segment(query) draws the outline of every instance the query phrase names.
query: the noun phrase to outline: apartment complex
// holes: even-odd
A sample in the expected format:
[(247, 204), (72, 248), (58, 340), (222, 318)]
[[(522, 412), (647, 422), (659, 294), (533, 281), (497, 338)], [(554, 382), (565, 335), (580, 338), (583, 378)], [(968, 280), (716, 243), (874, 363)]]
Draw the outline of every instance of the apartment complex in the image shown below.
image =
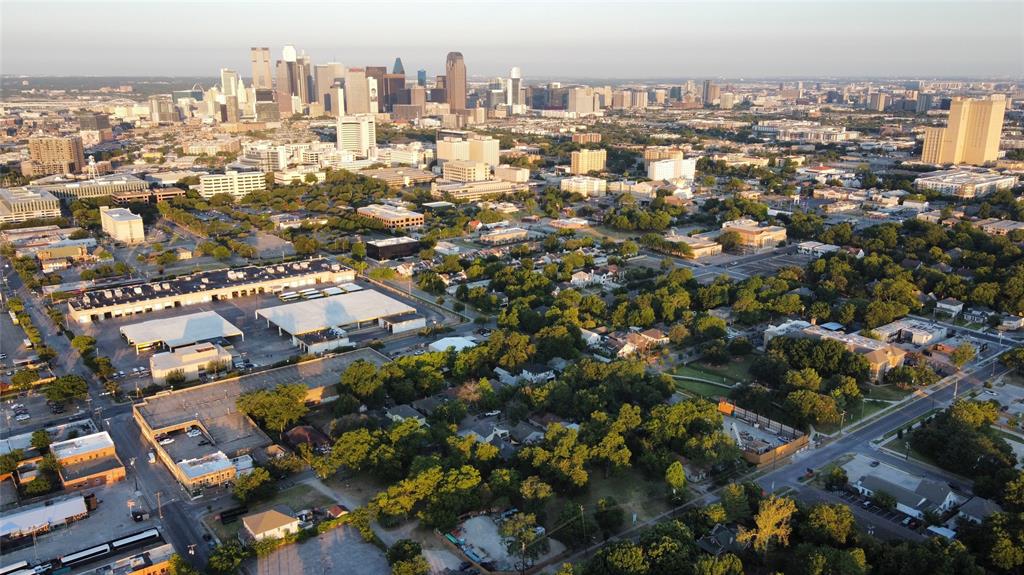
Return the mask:
[(576, 151), (571, 152), (571, 160), (570, 173), (577, 175), (584, 175), (590, 172), (595, 171), (599, 172), (605, 169), (607, 154), (606, 150), (602, 149), (592, 150), (588, 149)]
[(22, 174), (27, 177), (31, 177), (55, 174), (78, 173), (85, 167), (84, 148), (82, 140), (79, 136), (63, 137), (45, 137), (31, 138), (28, 145), (30, 160), (21, 163)]
[(500, 180), (516, 183), (528, 183), (530, 176), (530, 171), (526, 168), (521, 168), (502, 164), (494, 167), (494, 178)]
[(605, 195), (607, 188), (607, 181), (603, 179), (587, 176), (578, 175), (563, 179), (560, 183), (560, 190), (572, 193), (576, 193), (590, 197), (599, 197)]
[(61, 217), (59, 200), (49, 192), (44, 189), (33, 186), (24, 186), (24, 187), (0, 189), (0, 224), (16, 223), (39, 219), (49, 219)]
[(657, 181), (664, 180), (670, 180), (682, 178), (691, 181), (695, 179), (696, 159), (672, 158), (674, 159), (663, 159), (649, 162), (647, 170), (647, 177), (651, 180)]
[(133, 213), (128, 208), (111, 208), (107, 206), (100, 206), (100, 215), (102, 230), (115, 240), (127, 244), (137, 244), (145, 241), (143, 222), (142, 217)]
[(750, 219), (739, 219), (722, 223), (722, 230), (736, 232), (739, 237), (739, 246), (750, 249), (760, 249), (768, 247), (774, 247), (786, 241), (787, 237), (787, 231), (785, 227), (772, 225), (762, 225)]
[(470, 182), (482, 181), (490, 179), (490, 171), (487, 163), (477, 161), (454, 160), (446, 162), (443, 167), (443, 178), (448, 181), (465, 183)]
[(437, 160), (442, 163), (458, 160), (483, 162), (491, 166), (497, 166), (499, 162), (499, 141), (493, 137), (466, 132), (446, 131), (437, 139)]
[(1002, 127), (1006, 106), (1005, 96), (997, 94), (984, 99), (969, 99), (961, 97), (952, 98), (947, 126), (943, 128), (934, 127), (926, 128), (922, 157), (923, 162), (934, 164), (967, 164), (982, 165), (996, 160), (998, 155)]
[(372, 219), (381, 223), (388, 229), (406, 229), (420, 227), (424, 224), (424, 215), (401, 207), (380, 205), (381, 204), (372, 204), (357, 209), (357, 213), (362, 216)]
[(602, 142), (602, 136), (600, 133), (590, 132), (581, 132), (572, 134), (572, 142), (580, 144), (594, 144)]
[(924, 191), (933, 191), (948, 196), (953, 196), (964, 199), (986, 196), (1000, 190), (1013, 188), (1019, 180), (1016, 176), (982, 169), (954, 169), (927, 173), (916, 178), (914, 182), (916, 189)]
[(211, 174), (200, 176), (199, 192), (202, 197), (209, 198), (218, 194), (227, 194), (233, 197), (236, 201), (253, 192), (266, 190), (266, 175), (262, 172), (246, 172), (228, 171), (223, 174)]

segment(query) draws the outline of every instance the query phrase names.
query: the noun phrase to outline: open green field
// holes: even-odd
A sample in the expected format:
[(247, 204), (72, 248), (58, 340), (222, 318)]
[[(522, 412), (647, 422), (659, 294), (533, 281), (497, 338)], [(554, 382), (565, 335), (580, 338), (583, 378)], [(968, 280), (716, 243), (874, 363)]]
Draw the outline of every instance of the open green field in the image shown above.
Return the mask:
[[(335, 502), (320, 492), (305, 485), (299, 484), (277, 493), (269, 500), (249, 505), (249, 514), (261, 512), (282, 505), (289, 507), (294, 512), (334, 504)], [(204, 517), (204, 522), (217, 536), (221, 542), (234, 541), (241, 526), (241, 518), (227, 525), (222, 524), (215, 513)]]
[(684, 366), (679, 366), (675, 369), (674, 374), (702, 378), (730, 385), (741, 382), (746, 382), (750, 380), (749, 369), (753, 361), (753, 355), (734, 359), (722, 365), (711, 365), (702, 361), (696, 361)]
[[(868, 399), (862, 402), (862, 406), (847, 412), (844, 428), (848, 428), (853, 424), (860, 420), (871, 416), (881, 410), (891, 405), (889, 402)], [(834, 425), (825, 425), (815, 426), (815, 428), (823, 433), (830, 434), (839, 431), (839, 424)]]
[(907, 389), (901, 389), (891, 385), (871, 385), (868, 390), (866, 397), (876, 400), (882, 400), (897, 401), (902, 399), (913, 392), (913, 390)]
[(934, 462), (928, 457), (912, 448), (909, 448), (907, 436), (906, 435), (902, 438), (898, 438), (894, 437), (882, 446), (904, 456), (908, 453), (910, 457), (924, 463), (934, 465)]
[(710, 398), (727, 397), (730, 390), (723, 386), (710, 384), (703, 382), (688, 380), (676, 379), (674, 382), (678, 390), (703, 397)]
[[(572, 498), (572, 503), (584, 505), (587, 513), (592, 513), (596, 507), (597, 501), (605, 497), (613, 497), (621, 506), (625, 514), (625, 527), (629, 526), (632, 520), (632, 514), (636, 512), (638, 521), (643, 521), (654, 517), (669, 509), (670, 505), (664, 482), (652, 481), (635, 469), (624, 470), (605, 478), (601, 469), (595, 469), (590, 475), (590, 486), (585, 494)], [(554, 507), (548, 509), (548, 517), (557, 517), (565, 503), (565, 499), (555, 498)]]

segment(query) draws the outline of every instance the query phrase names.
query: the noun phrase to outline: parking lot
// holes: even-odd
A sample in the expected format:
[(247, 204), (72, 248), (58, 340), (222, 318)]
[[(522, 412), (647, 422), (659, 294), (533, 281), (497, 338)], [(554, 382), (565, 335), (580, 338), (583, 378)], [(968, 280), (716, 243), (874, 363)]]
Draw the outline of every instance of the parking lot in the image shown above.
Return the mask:
[(25, 395), (4, 401), (0, 407), (0, 417), (2, 417), (3, 427), (0, 431), (0, 435), (16, 434), (35, 429), (55, 421), (78, 417), (86, 416), (87, 402), (79, 400), (73, 400), (67, 404), (59, 407), (51, 407), (43, 395)]
[[(82, 495), (93, 493), (99, 502), (98, 508), (89, 512), (87, 518), (71, 523), (67, 529), (61, 529), (36, 536), (34, 544), (14, 551), (5, 548), (2, 563), (6, 565), (23, 560), (31, 562), (48, 560), (73, 551), (79, 550), (152, 527), (158, 523), (155, 510), (150, 510), (142, 499), (134, 491), (134, 484), (128, 480), (100, 487), (81, 491)], [(139, 522), (134, 521), (131, 516), (131, 510), (142, 510), (152, 511), (150, 519)]]
[(312, 573), (344, 573), (348, 575), (376, 575), (389, 572), (389, 566), (382, 550), (364, 541), (355, 528), (344, 525), (301, 543), (283, 546), (267, 556), (253, 560), (249, 564), (249, 571), (259, 575), (300, 575)]

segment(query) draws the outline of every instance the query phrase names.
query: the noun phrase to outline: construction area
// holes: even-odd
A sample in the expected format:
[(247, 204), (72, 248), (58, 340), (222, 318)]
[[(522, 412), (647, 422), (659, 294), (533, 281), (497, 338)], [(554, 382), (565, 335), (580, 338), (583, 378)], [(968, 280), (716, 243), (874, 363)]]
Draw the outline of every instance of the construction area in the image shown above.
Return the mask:
[(799, 430), (772, 420), (723, 400), (718, 403), (718, 410), (723, 416), (723, 430), (734, 438), (745, 460), (754, 465), (760, 466), (772, 463), (806, 448), (809, 442), (808, 436)]

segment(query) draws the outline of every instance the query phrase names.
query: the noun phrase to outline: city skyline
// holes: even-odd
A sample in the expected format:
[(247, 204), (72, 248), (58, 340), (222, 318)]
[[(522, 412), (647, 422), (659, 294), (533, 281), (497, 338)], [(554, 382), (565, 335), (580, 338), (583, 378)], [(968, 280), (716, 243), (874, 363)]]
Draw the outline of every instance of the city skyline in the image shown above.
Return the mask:
[[(528, 1), (521, 10), (494, 11), (496, 4), (432, 3), (428, 4), (390, 3), (385, 11), (377, 5), (308, 3), (288, 4), (218, 2), (199, 4), (156, 2), (136, 4), (113, 2), (94, 4), (13, 1), (4, 3), (2, 66), (4, 75), (55, 75), (170, 76), (215, 75), (219, 68), (231, 68), (249, 77), (249, 46), (269, 46), (274, 60), (288, 43), (305, 52), (313, 62), (340, 62), (348, 66), (386, 65), (401, 56), (407, 70), (426, 69), (431, 76), (444, 73), (445, 54), (455, 51), (464, 53), (468, 77), (506, 76), (510, 67), (519, 65), (525, 77), (608, 78), (728, 77), (1019, 77), (1024, 75), (1024, 37), (1017, 26), (1024, 16), (1024, 4), (1017, 2), (941, 2), (938, 6), (916, 2), (799, 2), (649, 3), (631, 4), (630, 13), (644, 19), (629, 27), (620, 25), (622, 3), (597, 3), (580, 12), (578, 3), (545, 4), (543, 21)], [(44, 21), (30, 16), (46, 3), (65, 17)], [(117, 35), (93, 33), (110, 25), (112, 10), (118, 14)], [(243, 11), (246, 26), (224, 28)], [(363, 22), (364, 26), (345, 26), (339, 36), (338, 22)], [(162, 35), (188, 41), (153, 42)], [(460, 26), (450, 26), (453, 10), (459, 14)], [(442, 28), (446, 34), (426, 33)]]

